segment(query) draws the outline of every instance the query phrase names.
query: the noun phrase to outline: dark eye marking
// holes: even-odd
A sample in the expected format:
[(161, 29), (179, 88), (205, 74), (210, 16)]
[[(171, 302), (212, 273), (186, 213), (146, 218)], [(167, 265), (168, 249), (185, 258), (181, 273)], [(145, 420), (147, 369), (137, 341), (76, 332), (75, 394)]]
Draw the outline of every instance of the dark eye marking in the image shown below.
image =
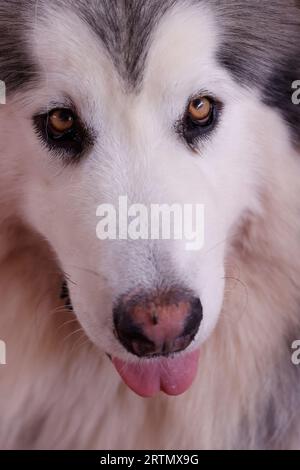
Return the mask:
[(34, 127), (36, 132), (42, 143), (46, 145), (49, 150), (65, 160), (69, 160), (71, 162), (78, 161), (83, 154), (93, 143), (94, 139), (93, 134), (83, 123), (75, 111), (70, 108), (64, 107), (59, 108), (57, 107), (48, 112), (35, 115), (33, 118)]
[(177, 133), (182, 137), (192, 150), (195, 150), (200, 141), (208, 137), (210, 133), (214, 130), (218, 123), (222, 105), (219, 101), (209, 96), (203, 95), (196, 95), (190, 99), (187, 106), (183, 117), (177, 121), (176, 128)]

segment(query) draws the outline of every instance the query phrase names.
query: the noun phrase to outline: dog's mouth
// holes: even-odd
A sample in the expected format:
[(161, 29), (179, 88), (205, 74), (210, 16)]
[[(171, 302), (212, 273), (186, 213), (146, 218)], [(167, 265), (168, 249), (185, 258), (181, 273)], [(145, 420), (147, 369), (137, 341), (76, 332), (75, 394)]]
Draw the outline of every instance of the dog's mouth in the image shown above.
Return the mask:
[[(142, 359), (136, 362), (128, 362), (108, 354), (107, 355), (112, 362), (120, 376), (126, 385), (137, 394), (142, 397), (153, 397), (161, 391), (172, 396), (180, 395), (188, 390), (192, 384), (196, 376), (199, 358), (199, 350), (195, 350), (189, 353), (176, 353), (166, 357), (160, 356)], [(73, 311), (73, 308), (67, 283), (64, 279), (62, 285), (60, 297), (65, 303), (66, 308)]]
[(144, 359), (134, 363), (129, 363), (117, 358), (112, 358), (112, 362), (123, 380), (129, 388), (142, 397), (151, 397), (162, 391), (169, 395), (180, 395), (189, 389), (193, 382), (197, 372), (199, 356), (199, 349), (192, 352), (183, 354), (176, 354), (172, 356), (152, 359)]

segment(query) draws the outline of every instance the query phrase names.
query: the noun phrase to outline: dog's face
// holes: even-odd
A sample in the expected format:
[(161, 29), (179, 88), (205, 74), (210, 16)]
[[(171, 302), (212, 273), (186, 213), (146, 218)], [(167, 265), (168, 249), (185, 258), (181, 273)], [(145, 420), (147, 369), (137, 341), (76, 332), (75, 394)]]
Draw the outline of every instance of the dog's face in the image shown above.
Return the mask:
[[(68, 286), (74, 311), (92, 341), (110, 356), (126, 382), (141, 395), (152, 395), (160, 386), (169, 394), (181, 393), (189, 386), (195, 373), (199, 347), (211, 333), (221, 312), (226, 274), (225, 261), (232, 234), (246, 213), (256, 214), (261, 210), (260, 195), (269, 161), (266, 157), (291, 148), (288, 130), (279, 114), (263, 103), (258, 88), (242, 86), (218, 59), (223, 38), (220, 23), (207, 2), (181, 2), (147, 11), (131, 10), (135, 17), (125, 26), (127, 32), (116, 26), (124, 14), (115, 7), (115, 25), (109, 24), (109, 9), (105, 10), (105, 2), (91, 2), (103, 12), (98, 31), (92, 19), (82, 18), (75, 7), (70, 9), (58, 1), (60, 8), (45, 6), (27, 35), (33, 61), (39, 71), (34, 90), (21, 90), (7, 105), (10, 114), (5, 128), (7, 147), (18, 161), (22, 217), (49, 241), (69, 281)], [(96, 235), (98, 205), (110, 204), (118, 209), (119, 196), (127, 196), (129, 204), (143, 204), (148, 208), (153, 204), (204, 204), (204, 244), (200, 250), (186, 250), (186, 240), (99, 240)], [(274, 134), (281, 136), (282, 148), (273, 139)]]

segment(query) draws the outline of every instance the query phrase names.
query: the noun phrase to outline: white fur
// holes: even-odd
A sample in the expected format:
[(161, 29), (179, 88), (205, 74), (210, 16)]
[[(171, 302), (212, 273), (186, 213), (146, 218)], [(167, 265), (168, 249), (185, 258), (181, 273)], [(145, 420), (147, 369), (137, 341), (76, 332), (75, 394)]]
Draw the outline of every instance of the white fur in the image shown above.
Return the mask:
[[(245, 413), (253, 420), (248, 446), (256, 447), (257, 404), (270, 394), (274, 383), (266, 378), (281, 357), (282, 336), (287, 325), (296, 321), (300, 268), (299, 254), (300, 160), (292, 146), (286, 126), (276, 112), (266, 107), (252, 90), (240, 87), (214, 59), (219, 37), (213, 14), (206, 8), (174, 8), (158, 25), (147, 61), (143, 84), (138, 94), (129, 94), (97, 38), (74, 14), (58, 15), (49, 7), (48, 18), (36, 24), (30, 40), (35, 57), (44, 72), (44, 81), (34, 92), (18, 94), (0, 109), (1, 198), (3, 202), (0, 283), (1, 312), (0, 327), (1, 339), (7, 342), (7, 366), (1, 369), (0, 407), (1, 420), (0, 441), (3, 448), (231, 448), (239, 443), (239, 425)], [(96, 207), (102, 203), (117, 203), (118, 195), (127, 195), (132, 203), (205, 203), (205, 247), (198, 253), (186, 251), (180, 242), (159, 242), (154, 246), (162, 260), (168, 255), (177, 276), (198, 293), (203, 305), (203, 321), (193, 347), (202, 346), (198, 377), (190, 391), (178, 398), (159, 397), (149, 400), (138, 398), (121, 383), (104, 352), (135, 361), (116, 340), (112, 331), (112, 301), (138, 283), (151, 287), (155, 273), (147, 263), (145, 243), (99, 242), (96, 237)], [(60, 102), (65, 95), (71, 96), (81, 115), (97, 132), (97, 144), (80, 165), (63, 168), (39, 142), (32, 129), (31, 116)], [(175, 133), (173, 124), (183, 114), (188, 98), (198, 92), (211, 92), (225, 103), (218, 129), (209, 141), (199, 145), (199, 155), (194, 155)], [(82, 332), (74, 332), (80, 327), (71, 313), (55, 310), (59, 305), (59, 266), (69, 275), (71, 297)], [(299, 447), (295, 432), (283, 444), (288, 447)], [(82, 334), (86, 343), (78, 347), (78, 337)]]

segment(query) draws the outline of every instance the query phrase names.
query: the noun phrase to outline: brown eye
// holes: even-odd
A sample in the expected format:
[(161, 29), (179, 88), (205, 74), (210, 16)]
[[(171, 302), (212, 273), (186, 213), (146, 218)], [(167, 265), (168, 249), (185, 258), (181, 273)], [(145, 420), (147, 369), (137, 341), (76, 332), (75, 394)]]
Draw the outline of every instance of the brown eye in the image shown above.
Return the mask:
[(191, 119), (201, 125), (202, 124), (208, 124), (206, 123), (210, 120), (213, 109), (213, 104), (211, 100), (207, 97), (204, 97), (200, 96), (195, 98), (189, 103), (188, 109), (188, 113)]
[(207, 137), (215, 128), (218, 122), (220, 113), (223, 108), (222, 102), (210, 96), (198, 94), (191, 98), (189, 100), (183, 116), (177, 123), (176, 129), (179, 135), (183, 137), (188, 145), (194, 150), (197, 148), (201, 140)]
[(49, 127), (50, 125), (52, 131), (56, 132), (58, 134), (63, 134), (69, 131), (73, 128), (75, 123), (75, 119), (74, 115), (71, 110), (65, 109), (59, 109), (52, 111), (49, 115)]
[(92, 130), (88, 129), (78, 115), (73, 109), (60, 107), (62, 108), (56, 108), (42, 114), (36, 114), (33, 118), (34, 127), (38, 135), (51, 151), (57, 153), (61, 156), (72, 156), (74, 161), (79, 159), (83, 154), (84, 150), (89, 148), (94, 143), (94, 138)]

